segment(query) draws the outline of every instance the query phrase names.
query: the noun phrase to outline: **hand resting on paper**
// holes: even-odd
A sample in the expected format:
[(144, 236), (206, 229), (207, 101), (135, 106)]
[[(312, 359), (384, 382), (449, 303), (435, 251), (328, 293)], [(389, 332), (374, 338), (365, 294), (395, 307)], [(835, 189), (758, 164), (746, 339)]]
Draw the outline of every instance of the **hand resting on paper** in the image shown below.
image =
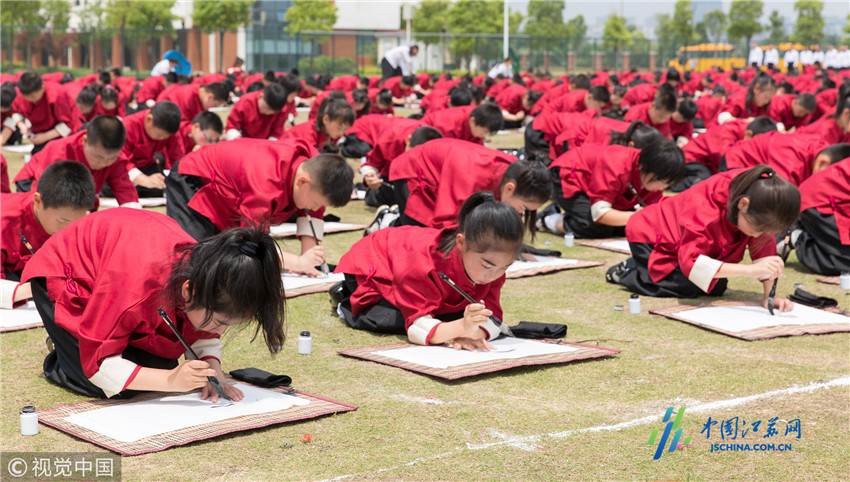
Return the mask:
[(486, 332), (481, 329), (481, 325), (486, 323), (493, 312), (479, 303), (472, 303), (465, 308), (463, 318), (454, 321), (439, 323), (430, 341), (431, 344), (438, 344), (449, 343), (455, 349), (464, 349), (472, 351), (489, 351), (494, 347), (486, 342)]
[[(793, 302), (787, 298), (783, 298), (777, 297), (774, 299), (775, 305), (775, 310), (782, 312), (787, 312), (793, 310)], [(763, 307), (768, 310), (767, 298), (763, 299)]]
[[(215, 376), (227, 395), (232, 401), (236, 402), (242, 400), (244, 396), (243, 392), (237, 388), (226, 379), (221, 368), (219, 361), (215, 359), (209, 359), (208, 362), (210, 367), (214, 369), (216, 373)], [(215, 390), (208, 381), (204, 386), (201, 395), (201, 399), (205, 399), (210, 398), (212, 403), (218, 402), (219, 396)]]

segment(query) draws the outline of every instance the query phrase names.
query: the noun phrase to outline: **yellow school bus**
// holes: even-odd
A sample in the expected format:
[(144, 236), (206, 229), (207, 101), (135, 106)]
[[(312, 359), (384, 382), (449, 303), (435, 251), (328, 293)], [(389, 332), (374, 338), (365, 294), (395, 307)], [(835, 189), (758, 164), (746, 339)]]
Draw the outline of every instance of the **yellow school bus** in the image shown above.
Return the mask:
[(668, 67), (674, 67), (678, 70), (685, 71), (703, 72), (713, 67), (720, 67), (726, 70), (733, 68), (743, 68), (746, 63), (746, 59), (732, 56), (733, 46), (728, 44), (717, 44), (705, 43), (696, 45), (681, 47), (678, 51), (676, 57), (668, 63)]

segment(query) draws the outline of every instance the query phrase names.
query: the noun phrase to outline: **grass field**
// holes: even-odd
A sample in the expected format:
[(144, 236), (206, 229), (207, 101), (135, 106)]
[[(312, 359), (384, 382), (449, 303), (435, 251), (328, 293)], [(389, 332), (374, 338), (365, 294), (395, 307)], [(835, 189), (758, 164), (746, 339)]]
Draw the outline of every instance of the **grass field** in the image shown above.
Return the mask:
[[(507, 281), (503, 293), (504, 318), (510, 325), (526, 320), (568, 324), (568, 341), (621, 349), (620, 355), (580, 363), (518, 369), (448, 382), (381, 365), (339, 356), (338, 349), (400, 342), (402, 338), (352, 330), (331, 313), (327, 295), (304, 296), (287, 301), (287, 340), (284, 352), (273, 359), (247, 330), (226, 335), (225, 370), (252, 366), (292, 376), (295, 388), (360, 406), (355, 412), (235, 434), (143, 456), (123, 458), (123, 476), (128, 480), (248, 480), (385, 479), (430, 480), (504, 479), (521, 480), (586, 479), (619, 480), (845, 480), (850, 470), (850, 342), (848, 333), (747, 342), (647, 313), (651, 309), (678, 304), (678, 300), (643, 298), (641, 315), (614, 310), (612, 306), (626, 304), (629, 293), (603, 281), (606, 268), (627, 256), (586, 247), (564, 248), (560, 237), (541, 233), (534, 245), (563, 250), (566, 257), (606, 261), (604, 266)], [(21, 437), (17, 413), (24, 404), (47, 408), (84, 399), (43, 379), (40, 365), (46, 353), (43, 328), (0, 335), (0, 444), (3, 451), (100, 451), (98, 447), (42, 425), (38, 437)], [(767, 439), (747, 437), (743, 442), (792, 443), (791, 452), (710, 452), (710, 444), (722, 442), (717, 425), (708, 439), (700, 433), (708, 418), (721, 421), (735, 417), (748, 421), (778, 418), (778, 435)], [(692, 444), (652, 461), (655, 446), (646, 445), (652, 430), (664, 428), (660, 418), (669, 406), (687, 407), (681, 427)], [(841, 308), (850, 309), (850, 296), (837, 286), (820, 284), (792, 255), (777, 294), (787, 296), (797, 282), (816, 294), (837, 298)], [(362, 234), (346, 233), (326, 236), (324, 244), (330, 262), (336, 262)], [(761, 297), (760, 282), (733, 278), (726, 299), (753, 300)], [(328, 210), (348, 222), (370, 222), (374, 210), (356, 201), (343, 208)], [(313, 354), (299, 357), (293, 340), (302, 329), (313, 333)], [(802, 437), (784, 436), (785, 420), (801, 419)], [(497, 138), (498, 145), (519, 147), (523, 141), (517, 133)], [(22, 156), (8, 155), (11, 177), (21, 168)], [(299, 442), (309, 432), (312, 443)]]

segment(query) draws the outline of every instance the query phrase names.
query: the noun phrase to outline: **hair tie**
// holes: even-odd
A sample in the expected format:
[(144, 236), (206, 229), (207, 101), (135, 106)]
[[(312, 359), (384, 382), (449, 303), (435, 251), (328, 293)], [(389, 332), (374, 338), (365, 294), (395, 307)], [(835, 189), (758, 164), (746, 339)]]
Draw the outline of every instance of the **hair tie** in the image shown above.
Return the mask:
[(773, 177), (775, 173), (772, 171), (767, 171), (769, 172), (764, 172), (758, 177), (768, 179)]
[(251, 241), (243, 240), (235, 247), (239, 252), (243, 254), (254, 258), (258, 260), (262, 258), (263, 251), (263, 247), (261, 244)]

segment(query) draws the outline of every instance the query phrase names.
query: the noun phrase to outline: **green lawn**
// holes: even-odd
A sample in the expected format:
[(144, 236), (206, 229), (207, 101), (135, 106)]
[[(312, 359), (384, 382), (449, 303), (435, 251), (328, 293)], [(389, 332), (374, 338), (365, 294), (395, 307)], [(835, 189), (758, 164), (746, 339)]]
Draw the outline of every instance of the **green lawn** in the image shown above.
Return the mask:
[[(625, 255), (579, 246), (564, 249), (561, 237), (541, 233), (534, 245), (564, 250), (564, 256), (605, 261), (605, 266), (508, 281), (503, 291), (504, 318), (510, 325), (527, 320), (568, 324), (567, 340), (620, 349), (620, 355), (579, 363), (517, 369), (449, 382), (386, 366), (339, 356), (338, 349), (400, 342), (402, 338), (351, 330), (331, 312), (326, 294), (304, 296), (287, 301), (287, 340), (283, 354), (271, 358), (260, 342), (251, 343), (249, 330), (226, 335), (225, 370), (252, 366), (292, 376), (295, 388), (360, 406), (355, 412), (234, 434), (142, 456), (123, 458), (123, 476), (129, 480), (312, 480), (349, 476), (354, 479), (456, 480), (476, 479), (731, 480), (844, 480), (850, 470), (850, 396), (847, 385), (742, 401), (729, 408), (707, 408), (704, 404), (850, 376), (850, 337), (847, 333), (746, 342), (647, 313), (651, 309), (678, 304), (678, 300), (643, 298), (639, 316), (612, 309), (627, 303), (628, 293), (604, 281), (605, 268), (624, 259)], [(0, 448), (5, 451), (100, 451), (98, 447), (42, 425), (38, 437), (19, 436), (18, 412), (25, 404), (45, 408), (84, 399), (41, 378), (41, 363), (46, 353), (43, 328), (0, 335)], [(713, 419), (803, 420), (801, 439), (783, 436), (784, 422), (771, 443), (793, 443), (792, 452), (709, 452), (711, 443), (722, 442), (716, 433), (708, 440), (700, 432), (709, 415)], [(691, 445), (652, 461), (655, 447), (646, 445), (651, 430), (664, 428), (660, 419), (612, 430), (600, 428), (662, 414), (670, 406), (688, 406), (683, 423), (684, 437), (693, 437)], [(842, 309), (850, 309), (850, 296), (837, 286), (820, 284), (792, 255), (777, 294), (787, 296), (797, 282), (816, 294), (837, 298)], [(332, 263), (360, 238), (360, 232), (328, 235), (323, 243)], [(761, 284), (749, 279), (732, 279), (726, 299), (747, 300), (760, 298)], [(328, 210), (349, 222), (369, 222), (374, 210), (355, 200), (346, 207)], [(313, 354), (297, 356), (295, 340), (302, 329), (313, 333)], [(498, 145), (520, 147), (521, 135), (514, 133), (498, 138)], [(8, 154), (12, 178), (20, 167), (22, 156)], [(312, 443), (299, 442), (309, 432)]]

